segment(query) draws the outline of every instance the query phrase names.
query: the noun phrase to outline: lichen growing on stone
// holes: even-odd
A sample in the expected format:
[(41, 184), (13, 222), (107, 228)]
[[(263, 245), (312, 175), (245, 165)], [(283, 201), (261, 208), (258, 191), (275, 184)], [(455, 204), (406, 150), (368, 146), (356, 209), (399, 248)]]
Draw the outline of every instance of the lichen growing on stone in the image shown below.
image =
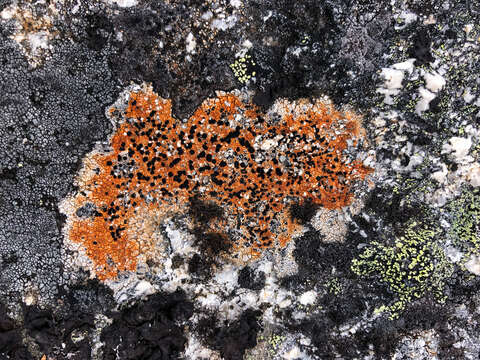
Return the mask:
[(338, 278), (336, 277), (333, 278), (328, 280), (326, 284), (326, 288), (328, 292), (329, 293), (335, 295), (335, 296), (340, 294), (342, 290), (342, 285)]
[(241, 84), (246, 84), (251, 78), (256, 76), (255, 66), (256, 64), (250, 55), (247, 54), (237, 59), (231, 64), (229, 66), (237, 79)]
[[(300, 224), (291, 218), (289, 208), (292, 203), (304, 199), (329, 209), (340, 208), (349, 204), (353, 195), (351, 188), (355, 181), (365, 178), (372, 170), (348, 153), (360, 146), (363, 135), (359, 117), (350, 112), (337, 111), (330, 103), (318, 100), (312, 103), (302, 99), (296, 102), (278, 101), (270, 113), (263, 114), (254, 106), (243, 101), (234, 94), (220, 94), (217, 98), (206, 100), (187, 122), (180, 122), (171, 116), (171, 102), (160, 98), (148, 88), (131, 91), (126, 107), (112, 107), (108, 112), (119, 125), (110, 140), (111, 149), (103, 150), (99, 149), (88, 155), (78, 179), (79, 192), (64, 206), (69, 216), (68, 239), (83, 246), (97, 276), (101, 279), (113, 278), (121, 271), (135, 271), (138, 261), (145, 262), (151, 257), (159, 260), (164, 246), (159, 229), (163, 221), (174, 214), (188, 214), (188, 206), (194, 196), (223, 208), (222, 216), (210, 218), (205, 231), (231, 243), (229, 256), (243, 260), (258, 257), (262, 249), (286, 244)], [(88, 205), (95, 209), (90, 216), (80, 216), (78, 210)]]
[(453, 245), (464, 254), (463, 257), (463, 261), (467, 261), (471, 255), (478, 255), (480, 252), (480, 236), (479, 232), (480, 214), (480, 197), (478, 189), (474, 189), (473, 191), (466, 191), (458, 198), (452, 201), (448, 206), (453, 218), (451, 230), (449, 234), (453, 240)]
[(376, 312), (389, 311), (391, 319), (397, 318), (407, 305), (415, 300), (423, 297), (428, 294), (432, 294), (442, 303), (445, 299), (444, 293), (445, 279), (451, 276), (453, 269), (452, 264), (448, 262), (444, 251), (435, 241), (436, 232), (432, 229), (413, 222), (406, 229), (404, 235), (396, 239), (390, 246), (377, 242), (373, 242), (356, 258), (352, 261), (351, 270), (359, 276), (366, 277), (372, 276), (378, 278), (381, 283), (385, 284), (394, 295), (396, 300), (391, 304), (381, 306)]

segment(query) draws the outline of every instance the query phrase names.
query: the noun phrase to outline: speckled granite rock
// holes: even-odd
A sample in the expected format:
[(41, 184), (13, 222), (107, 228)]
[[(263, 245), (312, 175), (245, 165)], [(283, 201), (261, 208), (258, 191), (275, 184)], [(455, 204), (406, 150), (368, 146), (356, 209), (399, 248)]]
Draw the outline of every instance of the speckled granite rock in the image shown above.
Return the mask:
[(480, 4), (471, 0), (316, 1), (264, 0), (112, 0), (46, 1), (0, 0), (0, 359), (226, 359), (477, 359), (480, 355), (479, 334), (480, 290)]

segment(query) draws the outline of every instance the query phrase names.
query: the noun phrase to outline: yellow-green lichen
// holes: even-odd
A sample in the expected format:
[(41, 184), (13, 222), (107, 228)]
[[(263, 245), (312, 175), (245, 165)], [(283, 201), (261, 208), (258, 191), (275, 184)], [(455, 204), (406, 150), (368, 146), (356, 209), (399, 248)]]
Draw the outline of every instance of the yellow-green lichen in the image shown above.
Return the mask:
[(229, 65), (233, 73), (239, 82), (245, 85), (251, 78), (256, 76), (256, 71), (253, 70), (256, 64), (250, 55), (246, 53), (246, 55), (235, 60), (235, 62)]
[(439, 302), (445, 301), (444, 290), (444, 280), (452, 275), (453, 267), (447, 260), (443, 251), (435, 241), (436, 231), (423, 227), (416, 223), (411, 223), (407, 228), (404, 235), (396, 239), (390, 247), (375, 241), (352, 262), (351, 268), (354, 273), (361, 277), (374, 276), (379, 278), (380, 282), (386, 285), (390, 291), (394, 293), (396, 299), (392, 304), (384, 305), (374, 311), (377, 312), (389, 311), (391, 319), (397, 318), (409, 303), (428, 294), (434, 294)]
[(282, 335), (274, 334), (270, 336), (267, 341), (269, 345), (269, 351), (271, 355), (275, 355), (277, 352), (280, 345), (285, 341), (286, 337)]
[(327, 280), (326, 286), (329, 293), (335, 295), (335, 296), (340, 294), (342, 290), (342, 287), (340, 282), (338, 278), (333, 278), (328, 281)]
[(480, 237), (478, 224), (480, 223), (480, 196), (479, 191), (476, 189), (470, 192), (466, 191), (460, 197), (449, 204), (449, 209), (453, 216), (452, 226), (449, 234), (453, 240), (454, 246), (464, 253), (462, 264), (464, 263), (469, 259), (472, 254), (477, 255), (480, 253)]
[(310, 41), (311, 39), (309, 35), (304, 35), (301, 40), (301, 42), (300, 40), (301, 45), (307, 45)]

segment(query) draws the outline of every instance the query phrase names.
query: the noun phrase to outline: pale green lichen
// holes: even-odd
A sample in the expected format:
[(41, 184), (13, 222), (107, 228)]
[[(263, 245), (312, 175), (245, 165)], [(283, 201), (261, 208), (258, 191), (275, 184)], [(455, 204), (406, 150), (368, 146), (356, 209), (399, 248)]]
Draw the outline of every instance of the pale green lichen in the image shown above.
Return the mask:
[(434, 294), (437, 300), (442, 303), (445, 299), (444, 291), (445, 279), (451, 276), (453, 269), (452, 264), (448, 262), (444, 251), (435, 241), (436, 232), (429, 228), (421, 226), (416, 223), (412, 223), (407, 228), (403, 236), (396, 239), (393, 244), (389, 246), (378, 242), (374, 242), (352, 262), (351, 269), (356, 275), (364, 277), (375, 276), (379, 278), (380, 282), (388, 286), (389, 290), (394, 293), (396, 300), (391, 304), (382, 306), (375, 310), (375, 313), (389, 311), (391, 319), (397, 318), (407, 305), (415, 300), (423, 297), (428, 294)]

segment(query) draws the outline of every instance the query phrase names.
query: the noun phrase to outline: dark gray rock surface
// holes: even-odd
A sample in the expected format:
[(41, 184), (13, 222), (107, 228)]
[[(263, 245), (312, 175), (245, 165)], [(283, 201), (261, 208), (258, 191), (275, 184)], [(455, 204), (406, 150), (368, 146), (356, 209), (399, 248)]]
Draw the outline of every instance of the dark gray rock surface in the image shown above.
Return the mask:
[[(120, 359), (328, 359), (332, 358), (361, 359), (477, 359), (480, 353), (478, 344), (480, 305), (480, 120), (480, 6), (477, 1), (397, 0), (393, 1), (189, 0), (19, 1), (0, 0), (0, 359)], [(248, 264), (224, 260), (234, 247), (210, 232), (210, 223), (223, 218), (222, 204), (203, 203), (192, 194), (186, 214), (176, 214), (159, 224), (155, 235), (164, 240), (163, 257), (109, 281), (97, 280), (82, 250), (72, 248), (65, 232), (67, 217), (59, 204), (82, 191), (76, 179), (92, 149), (108, 152), (115, 125), (107, 110), (115, 102), (122, 104), (126, 89), (138, 89), (147, 84), (161, 97), (172, 101), (173, 116), (184, 124), (207, 98), (215, 97), (217, 91), (234, 91), (267, 113), (281, 100), (329, 98), (337, 109), (350, 109), (363, 117), (366, 145), (357, 157), (375, 170), (366, 181), (353, 186), (355, 202), (349, 207), (329, 211), (306, 200), (293, 200), (289, 215), (303, 228), (285, 248), (272, 248)], [(94, 203), (74, 210), (77, 217), (94, 220), (100, 214)], [(197, 224), (194, 232), (189, 227), (190, 221)]]

